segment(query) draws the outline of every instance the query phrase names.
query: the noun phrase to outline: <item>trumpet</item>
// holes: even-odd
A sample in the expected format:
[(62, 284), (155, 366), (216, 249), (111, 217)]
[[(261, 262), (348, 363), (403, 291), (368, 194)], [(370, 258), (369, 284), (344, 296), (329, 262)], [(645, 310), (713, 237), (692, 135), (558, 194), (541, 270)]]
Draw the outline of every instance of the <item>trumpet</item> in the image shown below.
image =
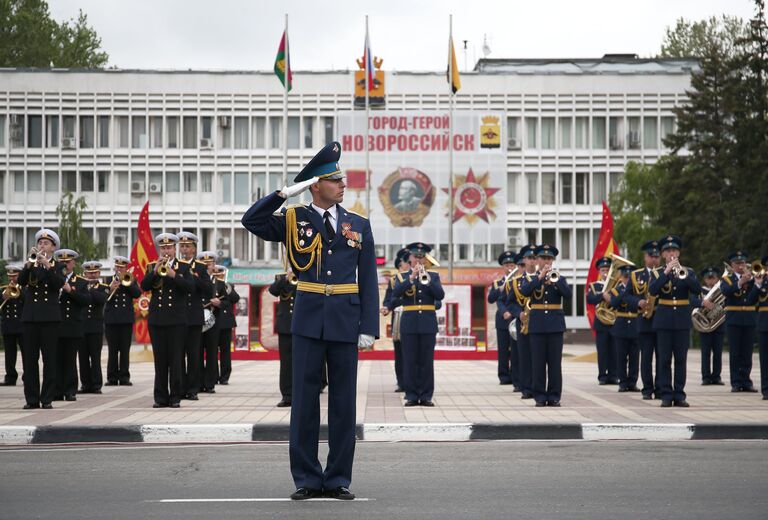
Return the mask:
[(431, 277), (424, 267), (423, 264), (419, 264), (417, 268), (418, 277), (419, 281), (422, 285), (427, 285), (431, 282)]
[(32, 247), (29, 252), (28, 255), (28, 262), (33, 264), (37, 262), (37, 260), (39, 253), (38, 249), (36, 247)]
[(560, 278), (560, 272), (556, 270), (555, 271), (554, 266), (550, 266), (550, 270), (549, 271), (545, 276), (544, 281), (549, 283), (554, 284), (558, 282)]
[(21, 295), (21, 288), (17, 285), (19, 284), (11, 283), (5, 288), (4, 293), (8, 294), (7, 295), (7, 299), (3, 301), (0, 305), (0, 311), (10, 299), (18, 299)]
[[(120, 278), (120, 285), (127, 287), (131, 286), (134, 281), (134, 276), (130, 271), (126, 271)], [(118, 289), (120, 287), (118, 286), (110, 292), (109, 297), (108, 295), (107, 301), (111, 301)], [(118, 280), (117, 275), (113, 276), (113, 281)]]
[(688, 276), (688, 269), (680, 264), (678, 259), (676, 257), (672, 259), (672, 264), (671, 273), (672, 275), (680, 280), (685, 280)]
[(764, 277), (766, 274), (766, 267), (762, 264), (760, 260), (756, 260), (751, 263), (750, 268), (751, 273), (753, 277), (757, 278), (758, 277)]
[(162, 261), (161, 265), (158, 269), (157, 274), (162, 277), (164, 277), (168, 276), (170, 264), (172, 260), (171, 259), (171, 258), (166, 256)]

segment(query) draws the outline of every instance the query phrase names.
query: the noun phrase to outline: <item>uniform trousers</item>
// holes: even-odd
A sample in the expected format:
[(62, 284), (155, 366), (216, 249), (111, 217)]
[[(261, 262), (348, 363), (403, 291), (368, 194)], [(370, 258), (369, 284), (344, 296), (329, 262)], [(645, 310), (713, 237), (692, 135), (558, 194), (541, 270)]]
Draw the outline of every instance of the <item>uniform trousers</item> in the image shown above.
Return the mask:
[(511, 383), (517, 387), (519, 384), (519, 357), (516, 343), (511, 336), (508, 328), (500, 329), (497, 328), (498, 358), (497, 374), (500, 382), (505, 383)]
[[(23, 378), (25, 399), (28, 404), (34, 406), (41, 404), (49, 404), (53, 401), (56, 391), (56, 384), (57, 346), (59, 322), (26, 322), (24, 326), (22, 355), (24, 371)], [(42, 389), (40, 384), (39, 369), (39, 361), (42, 353), (43, 368)]]
[(156, 404), (163, 405), (175, 404), (179, 403), (182, 393), (182, 349), (187, 327), (186, 325), (173, 325), (167, 326), (149, 325), (149, 329), (153, 352), (155, 373), (154, 384), (154, 400)]
[(231, 356), (232, 328), (228, 328), (226, 329), (219, 329), (218, 345), (219, 351), (220, 367), (218, 379), (220, 383), (224, 384), (228, 382), (232, 371)]
[(613, 336), (614, 350), (616, 353), (619, 382), (619, 388), (625, 390), (636, 387), (638, 378), (639, 364), (639, 346), (636, 338), (617, 337)]
[(618, 380), (617, 370), (618, 362), (615, 349), (613, 348), (611, 335), (609, 331), (597, 330), (595, 333), (595, 338), (597, 355), (598, 373), (598, 381), (602, 383), (611, 383)]
[(200, 347), (202, 339), (202, 325), (187, 326), (182, 349), (182, 395), (185, 396), (197, 395), (201, 384), (200, 357)]
[(133, 328), (133, 323), (127, 323), (125, 324), (107, 324), (105, 327), (105, 334), (108, 346), (107, 378), (107, 382), (113, 384), (130, 382), (130, 373), (129, 369), (130, 357), (130, 351)]
[(532, 360), (530, 342), (530, 334), (521, 334), (518, 328), (517, 342), (518, 356), (519, 382), (519, 386), (524, 397), (533, 397), (532, 369)]
[(56, 382), (56, 398), (61, 399), (64, 397), (74, 397), (77, 392), (78, 373), (77, 370), (77, 360), (78, 352), (82, 347), (84, 337), (58, 337), (58, 344)]
[(532, 380), (534, 398), (538, 404), (549, 401), (560, 402), (562, 392), (562, 370), (561, 366), (563, 346), (563, 332), (541, 334), (530, 333), (530, 347), (532, 362)]
[(393, 341), (394, 351), (394, 366), (396, 379), (396, 383), (398, 388), (403, 389), (404, 385), (403, 368), (402, 343), (399, 339), (398, 341)]
[(202, 334), (202, 343), (200, 351), (201, 363), (200, 362), (202, 378), (201, 390), (213, 390), (217, 382), (218, 376), (218, 348), (219, 330), (215, 326)]
[(750, 326), (726, 325), (726, 332), (729, 344), (729, 363), (731, 387), (735, 389), (750, 389), (754, 386), (750, 377), (752, 366), (752, 359), (755, 337), (755, 326)]
[(84, 392), (93, 392), (101, 389), (103, 384), (101, 365), (101, 357), (103, 342), (103, 333), (86, 333), (79, 351), (80, 381)]
[[(654, 356), (656, 356), (657, 366), (658, 364), (657, 335), (655, 331), (653, 332), (640, 332), (638, 335), (638, 342), (640, 350), (640, 372), (642, 383), (642, 392), (643, 396), (652, 396), (655, 392), (657, 399), (660, 394), (658, 383), (654, 378)], [(656, 372), (658, 375), (658, 367)]]
[(758, 332), (759, 352), (759, 357), (761, 376), (761, 392), (763, 397), (768, 397), (768, 331)]
[(436, 339), (436, 333), (421, 334), (401, 333), (401, 337), (404, 366), (404, 381), (405, 399), (415, 401), (431, 401), (434, 393), (434, 354)]
[(283, 400), (287, 402), (292, 402), (292, 335), (281, 333), (278, 336), (279, 356), (280, 362), (279, 385), (281, 395)]
[[(686, 399), (685, 387), (687, 371), (687, 356), (690, 338), (690, 329), (681, 330), (657, 330), (658, 353), (657, 368), (657, 381), (661, 399), (665, 401), (682, 401)], [(674, 379), (672, 364), (674, 359)]]
[(23, 362), (22, 334), (3, 334), (3, 343), (5, 351), (5, 371), (4, 384), (15, 385), (18, 378), (18, 373), (16, 369), (17, 357), (17, 348), (22, 354), (22, 364)]
[[(332, 489), (341, 486), (350, 487), (356, 437), (356, 392), (358, 352), (356, 343), (334, 342), (293, 335), (292, 342), (292, 376), (293, 381), (289, 444), (289, 450), (291, 471), (296, 487), (305, 487), (315, 489)], [(318, 460), (318, 448), (320, 424), (320, 394), (324, 358), (327, 358), (329, 384), (328, 395), (328, 442), (329, 448), (325, 471)]]
[(711, 333), (700, 333), (701, 349), (701, 366), (702, 382), (717, 383), (721, 382), (722, 358), (724, 339), (724, 332), (722, 329)]

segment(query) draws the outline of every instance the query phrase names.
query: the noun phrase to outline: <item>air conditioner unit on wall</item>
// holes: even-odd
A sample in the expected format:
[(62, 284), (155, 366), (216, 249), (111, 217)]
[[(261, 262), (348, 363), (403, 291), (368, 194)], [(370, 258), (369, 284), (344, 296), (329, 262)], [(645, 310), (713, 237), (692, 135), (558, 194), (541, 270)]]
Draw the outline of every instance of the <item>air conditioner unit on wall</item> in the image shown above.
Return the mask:
[(120, 246), (125, 245), (126, 241), (126, 235), (119, 234), (115, 234), (114, 236), (114, 240), (113, 241), (115, 246)]
[(65, 137), (63, 138), (62, 139), (62, 146), (60, 146), (64, 149), (75, 149), (76, 147), (76, 139), (72, 137)]
[(516, 138), (512, 137), (508, 139), (508, 148), (511, 149), (520, 149), (521, 147), (520, 141)]
[(139, 180), (135, 181), (131, 181), (131, 192), (134, 193), (139, 193), (143, 194), (145, 191), (145, 185), (143, 180)]
[(228, 116), (219, 116), (218, 121), (219, 119), (219, 126), (222, 128), (229, 128), (230, 124), (230, 117)]
[(149, 186), (149, 192), (152, 193), (158, 193), (162, 192), (162, 187), (160, 183), (150, 183)]
[(208, 138), (201, 138), (200, 141), (200, 148), (203, 149), (211, 149), (213, 148), (213, 144), (212, 139)]

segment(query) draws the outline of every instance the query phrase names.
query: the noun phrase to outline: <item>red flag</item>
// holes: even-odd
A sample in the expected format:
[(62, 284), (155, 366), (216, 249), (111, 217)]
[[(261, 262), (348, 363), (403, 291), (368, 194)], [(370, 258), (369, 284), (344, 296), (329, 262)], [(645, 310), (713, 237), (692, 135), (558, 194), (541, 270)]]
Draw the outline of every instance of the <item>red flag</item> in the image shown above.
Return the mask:
[[(140, 284), (146, 271), (147, 264), (158, 259), (158, 255), (149, 223), (149, 201), (147, 201), (140, 214), (137, 229), (137, 241), (132, 247), (128, 269), (132, 272), (136, 280)], [(134, 304), (135, 319), (134, 326), (134, 335), (136, 343), (149, 344), (150, 340), (147, 323), (148, 305), (150, 297), (149, 293), (144, 293)]]
[[(598, 259), (609, 256), (613, 253), (618, 253), (618, 248), (613, 238), (613, 217), (605, 201), (603, 201), (602, 218), (602, 222), (598, 242), (597, 242), (589, 268), (585, 291), (585, 297), (590, 284), (598, 279), (598, 271), (594, 264)], [(588, 304), (586, 306), (588, 320), (591, 328), (595, 318), (595, 306)]]

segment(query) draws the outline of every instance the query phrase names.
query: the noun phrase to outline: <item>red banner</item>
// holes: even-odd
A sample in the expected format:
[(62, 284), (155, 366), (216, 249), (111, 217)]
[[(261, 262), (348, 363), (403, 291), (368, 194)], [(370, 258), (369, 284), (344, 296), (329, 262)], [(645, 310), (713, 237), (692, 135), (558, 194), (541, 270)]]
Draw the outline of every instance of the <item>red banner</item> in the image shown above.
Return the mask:
[[(128, 269), (132, 272), (136, 280), (140, 284), (146, 271), (147, 264), (156, 260), (158, 255), (149, 223), (149, 201), (147, 201), (140, 214), (137, 229), (137, 241), (132, 247)], [(146, 319), (148, 312), (149, 293), (144, 293), (134, 304), (135, 318), (134, 329), (135, 342), (146, 344), (150, 343), (150, 339)]]
[[(613, 217), (605, 201), (603, 201), (602, 220), (601, 228), (598, 241), (596, 245), (588, 273), (585, 291), (585, 297), (590, 284), (598, 279), (598, 271), (594, 263), (599, 259), (603, 257), (609, 256), (613, 253), (618, 253), (618, 249), (613, 238)], [(588, 304), (586, 306), (589, 323), (591, 328), (595, 318), (595, 306)]]

